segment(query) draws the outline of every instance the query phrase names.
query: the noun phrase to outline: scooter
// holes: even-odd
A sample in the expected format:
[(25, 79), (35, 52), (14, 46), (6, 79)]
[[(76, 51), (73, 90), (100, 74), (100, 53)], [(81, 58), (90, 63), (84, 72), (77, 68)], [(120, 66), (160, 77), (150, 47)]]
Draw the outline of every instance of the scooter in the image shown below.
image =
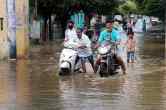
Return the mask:
[(59, 66), (59, 75), (67, 75), (75, 72), (75, 70), (77, 70), (79, 68), (77, 64), (76, 66), (75, 63), (77, 56), (78, 53), (77, 50), (76, 50), (73, 48), (64, 48), (61, 53), (60, 57)]
[(61, 53), (60, 55), (59, 66), (59, 71), (58, 69), (59, 75), (71, 75), (69, 74), (76, 72), (74, 71), (79, 70), (80, 66), (78, 62), (76, 65), (76, 60), (78, 56), (78, 50), (77, 48), (78, 44), (72, 41), (65, 41), (64, 44), (64, 48)]
[(111, 45), (107, 43), (108, 44), (105, 44), (101, 45), (98, 49), (98, 54), (100, 55), (100, 59), (99, 64), (97, 70), (97, 74), (98, 72), (100, 76), (103, 77), (107, 77), (111, 75), (113, 75), (117, 73), (116, 70), (118, 69), (119, 65), (117, 64), (115, 59), (116, 59), (115, 55), (116, 49), (115, 50), (115, 45)]

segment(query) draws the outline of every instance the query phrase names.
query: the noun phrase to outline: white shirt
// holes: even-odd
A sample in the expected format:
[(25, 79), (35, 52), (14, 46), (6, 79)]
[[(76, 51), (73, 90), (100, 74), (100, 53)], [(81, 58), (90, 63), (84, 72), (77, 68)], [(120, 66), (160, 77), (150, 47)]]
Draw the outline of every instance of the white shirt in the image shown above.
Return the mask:
[(78, 47), (81, 46), (85, 46), (88, 48), (82, 49), (78, 48), (78, 55), (80, 57), (87, 57), (91, 55), (92, 55), (91, 44), (91, 42), (87, 35), (83, 34), (82, 33), (82, 37), (80, 40), (78, 37), (73, 41), (76, 42), (78, 45)]
[(77, 44), (74, 42), (73, 42), (75, 38), (76, 40), (77, 36), (75, 28), (71, 29), (66, 29), (65, 34), (64, 46), (70, 48), (75, 48)]
[(71, 29), (66, 29), (65, 34), (65, 41), (68, 40), (75, 38), (77, 38), (77, 36), (75, 28)]

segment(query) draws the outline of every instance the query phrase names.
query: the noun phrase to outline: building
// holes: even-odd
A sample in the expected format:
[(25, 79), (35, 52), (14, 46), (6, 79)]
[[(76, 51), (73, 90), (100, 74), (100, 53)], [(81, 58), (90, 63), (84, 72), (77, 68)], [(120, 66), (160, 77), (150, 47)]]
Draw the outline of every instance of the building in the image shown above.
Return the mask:
[(5, 8), (6, 4), (6, 1), (4, 0), (0, 0), (0, 59), (3, 59), (8, 57), (9, 55), (9, 48), (7, 36), (7, 18), (6, 15), (7, 17), (6, 12), (6, 6)]
[(29, 5), (28, 0), (0, 0), (0, 59), (9, 58), (23, 58), (27, 57), (28, 53), (28, 46), (29, 42), (28, 31), (28, 25)]

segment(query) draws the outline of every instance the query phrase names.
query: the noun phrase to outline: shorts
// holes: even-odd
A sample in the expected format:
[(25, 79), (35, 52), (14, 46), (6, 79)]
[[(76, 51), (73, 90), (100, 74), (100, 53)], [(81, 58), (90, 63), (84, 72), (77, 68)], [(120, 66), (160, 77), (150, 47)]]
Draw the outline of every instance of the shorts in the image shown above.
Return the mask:
[(135, 59), (135, 52), (133, 51), (129, 52), (127, 52), (127, 60), (130, 61), (130, 60), (134, 61)]
[(94, 63), (93, 55), (91, 55), (87, 57), (81, 57), (77, 56), (76, 60), (76, 64), (80, 59), (82, 63), (86, 63), (86, 59), (89, 59), (87, 60), (91, 63), (92, 67)]

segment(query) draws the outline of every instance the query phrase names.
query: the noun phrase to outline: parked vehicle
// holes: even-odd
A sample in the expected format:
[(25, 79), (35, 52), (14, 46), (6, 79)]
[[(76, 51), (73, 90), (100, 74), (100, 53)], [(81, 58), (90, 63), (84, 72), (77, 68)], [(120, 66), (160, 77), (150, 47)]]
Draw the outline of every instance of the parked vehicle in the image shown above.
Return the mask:
[(155, 17), (151, 17), (151, 18), (152, 25), (156, 25), (157, 24), (162, 22), (158, 19), (160, 18)]

